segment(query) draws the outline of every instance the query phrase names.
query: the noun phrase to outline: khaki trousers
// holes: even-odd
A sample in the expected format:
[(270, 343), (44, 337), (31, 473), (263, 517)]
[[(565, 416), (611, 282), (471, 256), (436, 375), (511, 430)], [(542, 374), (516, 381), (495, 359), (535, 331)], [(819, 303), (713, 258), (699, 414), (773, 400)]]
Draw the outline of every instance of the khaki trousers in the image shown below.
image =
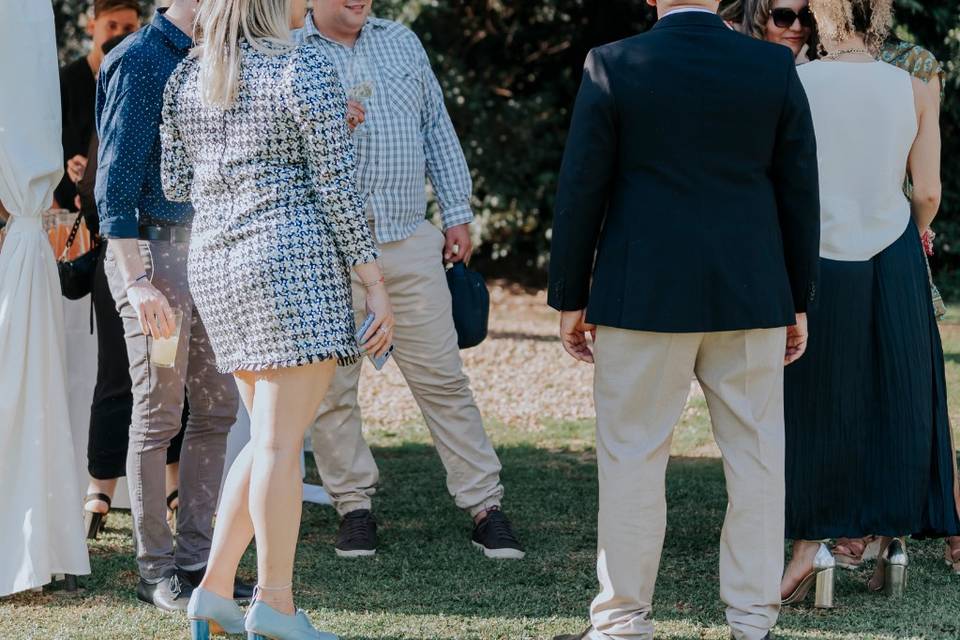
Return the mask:
[[(452, 314), (451, 299), (442, 262), (444, 236), (434, 225), (425, 221), (412, 236), (404, 240), (381, 245), (381, 264), (396, 320), (393, 356), (420, 408), (447, 473), (447, 488), (458, 506), (474, 515), (490, 507), (499, 505), (503, 495), (500, 479), (500, 462), (484, 429), (481, 417), (462, 366)], [(362, 419), (358, 399), (358, 386), (362, 362), (352, 366), (339, 368), (311, 431), (314, 456), (324, 485), (341, 515), (359, 509), (369, 509), (379, 477), (377, 466), (362, 433)], [(358, 327), (366, 315), (364, 288), (354, 273), (353, 282), (354, 308)]]
[(653, 639), (651, 609), (666, 527), (665, 475), (673, 430), (684, 409), (694, 374), (701, 381), (712, 420), (715, 438), (722, 452), (728, 495), (728, 505), (720, 545), (720, 596), (726, 604), (727, 619), (736, 640), (760, 640), (776, 622), (780, 605), (779, 587), (783, 569), (784, 483), (783, 363), (786, 329), (690, 334), (651, 333), (600, 327), (595, 348), (595, 386), (599, 479), (598, 576), (602, 590), (592, 603), (593, 640)]

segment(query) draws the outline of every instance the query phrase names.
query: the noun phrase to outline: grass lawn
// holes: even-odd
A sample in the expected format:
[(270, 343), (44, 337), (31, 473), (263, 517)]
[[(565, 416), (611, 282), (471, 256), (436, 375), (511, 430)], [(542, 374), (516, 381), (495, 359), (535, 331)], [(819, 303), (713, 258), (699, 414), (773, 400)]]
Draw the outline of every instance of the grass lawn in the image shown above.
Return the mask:
[[(350, 640), (444, 640), (543, 639), (584, 628), (588, 604), (595, 593), (596, 473), (591, 420), (554, 419), (546, 406), (539, 424), (510, 424), (494, 419), (487, 425), (502, 458), (507, 495), (505, 505), (529, 550), (521, 563), (487, 561), (468, 544), (470, 524), (445, 492), (443, 470), (420, 421), (410, 421), (395, 427), (374, 427), (369, 435), (381, 467), (382, 485), (377, 502), (382, 547), (376, 558), (347, 561), (336, 558), (332, 548), (337, 521), (331, 508), (305, 506), (296, 574), (298, 599), (317, 625)], [(720, 462), (716, 459), (703, 399), (694, 396), (678, 430), (668, 477), (669, 523), (654, 612), (660, 638), (725, 639), (728, 635), (718, 594), (717, 565), (719, 532), (726, 503)], [(175, 639), (189, 638), (185, 618), (161, 614), (136, 602), (133, 591), (137, 575), (130, 540), (130, 514), (112, 514), (107, 534), (91, 546), (93, 575), (84, 580), (85, 592), (79, 597), (48, 591), (0, 599), (0, 639)], [(941, 560), (941, 542), (910, 543), (912, 565), (907, 597), (895, 602), (866, 592), (867, 570), (839, 573), (836, 610), (827, 612), (790, 608), (782, 612), (777, 638), (843, 640), (913, 638), (937, 639), (960, 638), (960, 577), (950, 575)], [(958, 314), (943, 325), (952, 410), (960, 410), (960, 318)], [(241, 572), (251, 579), (255, 572), (250, 553)]]

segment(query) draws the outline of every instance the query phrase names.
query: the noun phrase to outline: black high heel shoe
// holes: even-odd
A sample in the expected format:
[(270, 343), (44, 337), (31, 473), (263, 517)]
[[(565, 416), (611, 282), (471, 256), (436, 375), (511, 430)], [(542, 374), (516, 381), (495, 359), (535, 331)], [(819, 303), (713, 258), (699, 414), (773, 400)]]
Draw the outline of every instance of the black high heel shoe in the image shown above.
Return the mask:
[[(98, 538), (98, 536), (105, 528), (106, 519), (111, 507), (111, 497), (103, 493), (91, 493), (86, 496), (84, 502), (84, 520), (87, 539), (94, 540)], [(100, 501), (107, 504), (107, 512), (97, 512), (87, 509), (88, 504), (96, 501)]]

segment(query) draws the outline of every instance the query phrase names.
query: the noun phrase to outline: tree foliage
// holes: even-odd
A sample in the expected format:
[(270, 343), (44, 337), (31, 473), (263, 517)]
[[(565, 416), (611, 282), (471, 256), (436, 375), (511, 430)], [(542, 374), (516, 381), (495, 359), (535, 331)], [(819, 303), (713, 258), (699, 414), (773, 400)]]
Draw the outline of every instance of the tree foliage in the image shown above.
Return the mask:
[[(556, 180), (572, 106), (579, 83), (586, 52), (593, 46), (623, 38), (648, 28), (654, 20), (653, 10), (642, 1), (549, 0), (464, 0), (457, 2), (442, 2), (423, 7), (411, 26), (425, 41), (448, 95), (448, 103), (476, 178), (476, 197), (485, 239), (482, 258), (505, 260), (506, 271), (519, 275), (540, 274), (546, 260)], [(960, 294), (960, 255), (960, 87), (960, 1), (944, 0), (934, 3), (918, 0), (897, 0), (897, 35), (931, 49), (948, 66), (949, 78), (943, 110), (945, 204), (935, 226), (940, 233), (936, 266), (942, 270), (941, 281)]]
[[(541, 280), (549, 249), (549, 234), (557, 178), (572, 107), (581, 77), (583, 61), (589, 48), (642, 32), (654, 23), (653, 9), (638, 0), (375, 0), (375, 10), (382, 16), (403, 21), (422, 37), (447, 96), (447, 101), (475, 179), (474, 203), (484, 243), (478, 255), (485, 269), (524, 279)], [(960, 73), (960, 0), (897, 0), (897, 35), (931, 49), (946, 65), (949, 73), (943, 110), (944, 204), (935, 227), (940, 233), (935, 264), (942, 284), (960, 294)], [(62, 58), (75, 57), (82, 49), (81, 14), (86, 10), (87, 0), (54, 0)]]

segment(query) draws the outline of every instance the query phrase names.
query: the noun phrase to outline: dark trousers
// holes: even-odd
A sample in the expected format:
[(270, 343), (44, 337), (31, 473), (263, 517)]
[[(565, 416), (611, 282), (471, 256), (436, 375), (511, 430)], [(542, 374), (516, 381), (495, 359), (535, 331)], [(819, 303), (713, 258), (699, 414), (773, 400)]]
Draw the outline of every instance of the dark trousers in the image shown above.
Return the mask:
[[(98, 346), (97, 379), (91, 407), (88, 444), (88, 471), (91, 477), (104, 480), (126, 476), (126, 461), (133, 403), (128, 358), (124, 336), (124, 327), (109, 288), (104, 270), (104, 251), (102, 251), (97, 264), (91, 298), (96, 322)], [(182, 427), (180, 433), (173, 439), (167, 452), (167, 464), (179, 462), (184, 432)], [(186, 425), (189, 410), (185, 403), (181, 424)]]

